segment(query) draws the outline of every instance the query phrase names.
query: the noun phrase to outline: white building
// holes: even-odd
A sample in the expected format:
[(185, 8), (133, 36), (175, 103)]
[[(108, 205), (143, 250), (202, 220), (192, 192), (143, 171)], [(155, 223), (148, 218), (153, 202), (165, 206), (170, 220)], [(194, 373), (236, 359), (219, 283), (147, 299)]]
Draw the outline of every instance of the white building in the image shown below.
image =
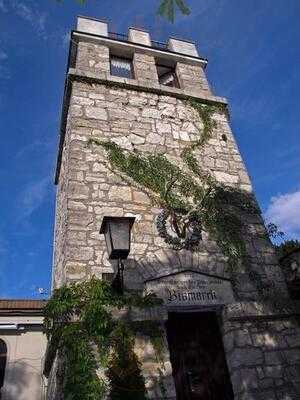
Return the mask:
[(46, 347), (46, 337), (43, 332), (43, 318), (42, 314), (46, 301), (38, 300), (0, 300), (0, 400), (42, 400), (46, 389), (45, 380), (42, 373), (44, 356)]

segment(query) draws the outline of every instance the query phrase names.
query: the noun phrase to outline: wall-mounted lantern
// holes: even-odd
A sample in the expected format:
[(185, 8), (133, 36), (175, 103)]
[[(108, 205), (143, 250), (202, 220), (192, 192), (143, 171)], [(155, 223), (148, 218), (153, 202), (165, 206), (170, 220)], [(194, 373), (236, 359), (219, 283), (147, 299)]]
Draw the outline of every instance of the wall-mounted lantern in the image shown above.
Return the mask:
[(121, 261), (127, 258), (130, 251), (131, 237), (131, 231), (133, 224), (135, 220), (135, 217), (124, 217), (104, 216), (102, 222), (100, 230), (100, 234), (104, 234), (105, 238), (108, 255), (110, 260), (118, 260), (118, 271), (113, 283), (113, 285), (118, 292), (123, 293), (123, 277), (124, 265)]

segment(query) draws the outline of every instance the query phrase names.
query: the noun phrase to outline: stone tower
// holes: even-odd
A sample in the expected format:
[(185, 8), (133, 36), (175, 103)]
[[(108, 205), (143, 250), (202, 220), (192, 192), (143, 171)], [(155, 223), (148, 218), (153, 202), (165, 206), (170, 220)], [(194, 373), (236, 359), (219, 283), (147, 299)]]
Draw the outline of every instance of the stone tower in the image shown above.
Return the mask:
[[(116, 168), (109, 156), (114, 156), (107, 147), (95, 143), (114, 143), (122, 155), (134, 154), (143, 157), (160, 155), (182, 171), (183, 177), (192, 175), (199, 184), (196, 168), (183, 159), (184, 150), (188, 147), (201, 170), (217, 186), (230, 188), (229, 192), (241, 193), (255, 204), (250, 181), (230, 128), (226, 99), (213, 95), (205, 75), (206, 60), (200, 57), (194, 43), (171, 37), (166, 44), (152, 41), (148, 32), (135, 28), (130, 28), (127, 36), (110, 33), (106, 22), (79, 16), (76, 30), (72, 32), (63, 104), (56, 177), (57, 191), (53, 287), (59, 287), (64, 283), (86, 280), (94, 276), (103, 279), (113, 279), (116, 272), (114, 263), (108, 259), (104, 238), (99, 232), (103, 216), (135, 216), (130, 254), (125, 263), (125, 288), (153, 291), (164, 300), (164, 306), (152, 314), (142, 316), (160, 321), (166, 332), (165, 367), (163, 377), (168, 399), (202, 399), (205, 386), (205, 400), (218, 398), (209, 396), (209, 384), (201, 381), (212, 379), (212, 370), (208, 371), (209, 379), (201, 371), (201, 357), (211, 361), (212, 356), (203, 344), (208, 340), (210, 329), (217, 329), (223, 351), (230, 387), (226, 399), (300, 399), (299, 331), (296, 313), (289, 298), (285, 282), (264, 227), (259, 210), (249, 212), (245, 209), (240, 212), (243, 223), (241, 234), (247, 254), (247, 266), (242, 259), (234, 273), (228, 266), (228, 259), (213, 236), (204, 229), (199, 233), (188, 219), (188, 234), (174, 230), (169, 209), (162, 212), (163, 206), (156, 200), (159, 196), (133, 179), (131, 172)], [(146, 338), (137, 346), (150, 399), (163, 399), (158, 385), (155, 364), (147, 349), (149, 344)], [(172, 191), (177, 182), (176, 178), (164, 192)], [(200, 142), (198, 137), (210, 132), (206, 141)], [(192, 249), (189, 240), (198, 242)], [(200, 104), (200, 115), (194, 103)], [(212, 110), (210, 114), (203, 111)]]

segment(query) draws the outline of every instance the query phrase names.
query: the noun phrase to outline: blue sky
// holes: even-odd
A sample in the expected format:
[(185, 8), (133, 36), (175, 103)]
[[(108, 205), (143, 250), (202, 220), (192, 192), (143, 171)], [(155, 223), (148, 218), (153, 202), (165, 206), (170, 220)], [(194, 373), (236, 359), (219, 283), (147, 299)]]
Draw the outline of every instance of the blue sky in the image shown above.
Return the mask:
[(267, 217), (284, 229), (288, 237), (300, 238), (300, 143), (299, 139), (300, 115), (299, 89), (300, 37), (299, 21), (300, 17), (300, 2), (296, 0), (188, 0), (192, 13), (189, 17), (178, 16), (174, 25), (156, 17), (155, 13), (159, 0), (90, 0), (84, 7), (71, 0), (65, 0), (62, 5), (53, 0), (0, 0), (0, 114), (1, 146), (0, 171), (1, 187), (0, 205), (1, 209), (0, 230), (0, 297), (39, 297), (35, 288), (40, 287), (49, 289), (51, 273), (55, 192), (53, 178), (57, 146), (59, 121), (68, 46), (68, 32), (75, 24), (75, 18), (78, 14), (108, 19), (112, 31), (125, 32), (130, 25), (142, 26), (151, 32), (153, 39), (165, 41), (171, 34), (196, 41), (201, 55), (209, 59), (207, 73), (215, 94), (229, 98), (232, 128), (251, 177), (260, 204)]

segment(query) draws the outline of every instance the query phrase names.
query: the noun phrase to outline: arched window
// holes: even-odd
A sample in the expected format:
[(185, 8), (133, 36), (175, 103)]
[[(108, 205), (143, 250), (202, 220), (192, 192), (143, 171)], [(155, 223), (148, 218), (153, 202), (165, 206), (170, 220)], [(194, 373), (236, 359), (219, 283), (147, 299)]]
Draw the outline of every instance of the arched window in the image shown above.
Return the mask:
[(2, 340), (0, 338), (0, 400), (1, 398), (1, 391), (4, 381), (5, 372), (7, 355), (7, 347), (6, 343)]

